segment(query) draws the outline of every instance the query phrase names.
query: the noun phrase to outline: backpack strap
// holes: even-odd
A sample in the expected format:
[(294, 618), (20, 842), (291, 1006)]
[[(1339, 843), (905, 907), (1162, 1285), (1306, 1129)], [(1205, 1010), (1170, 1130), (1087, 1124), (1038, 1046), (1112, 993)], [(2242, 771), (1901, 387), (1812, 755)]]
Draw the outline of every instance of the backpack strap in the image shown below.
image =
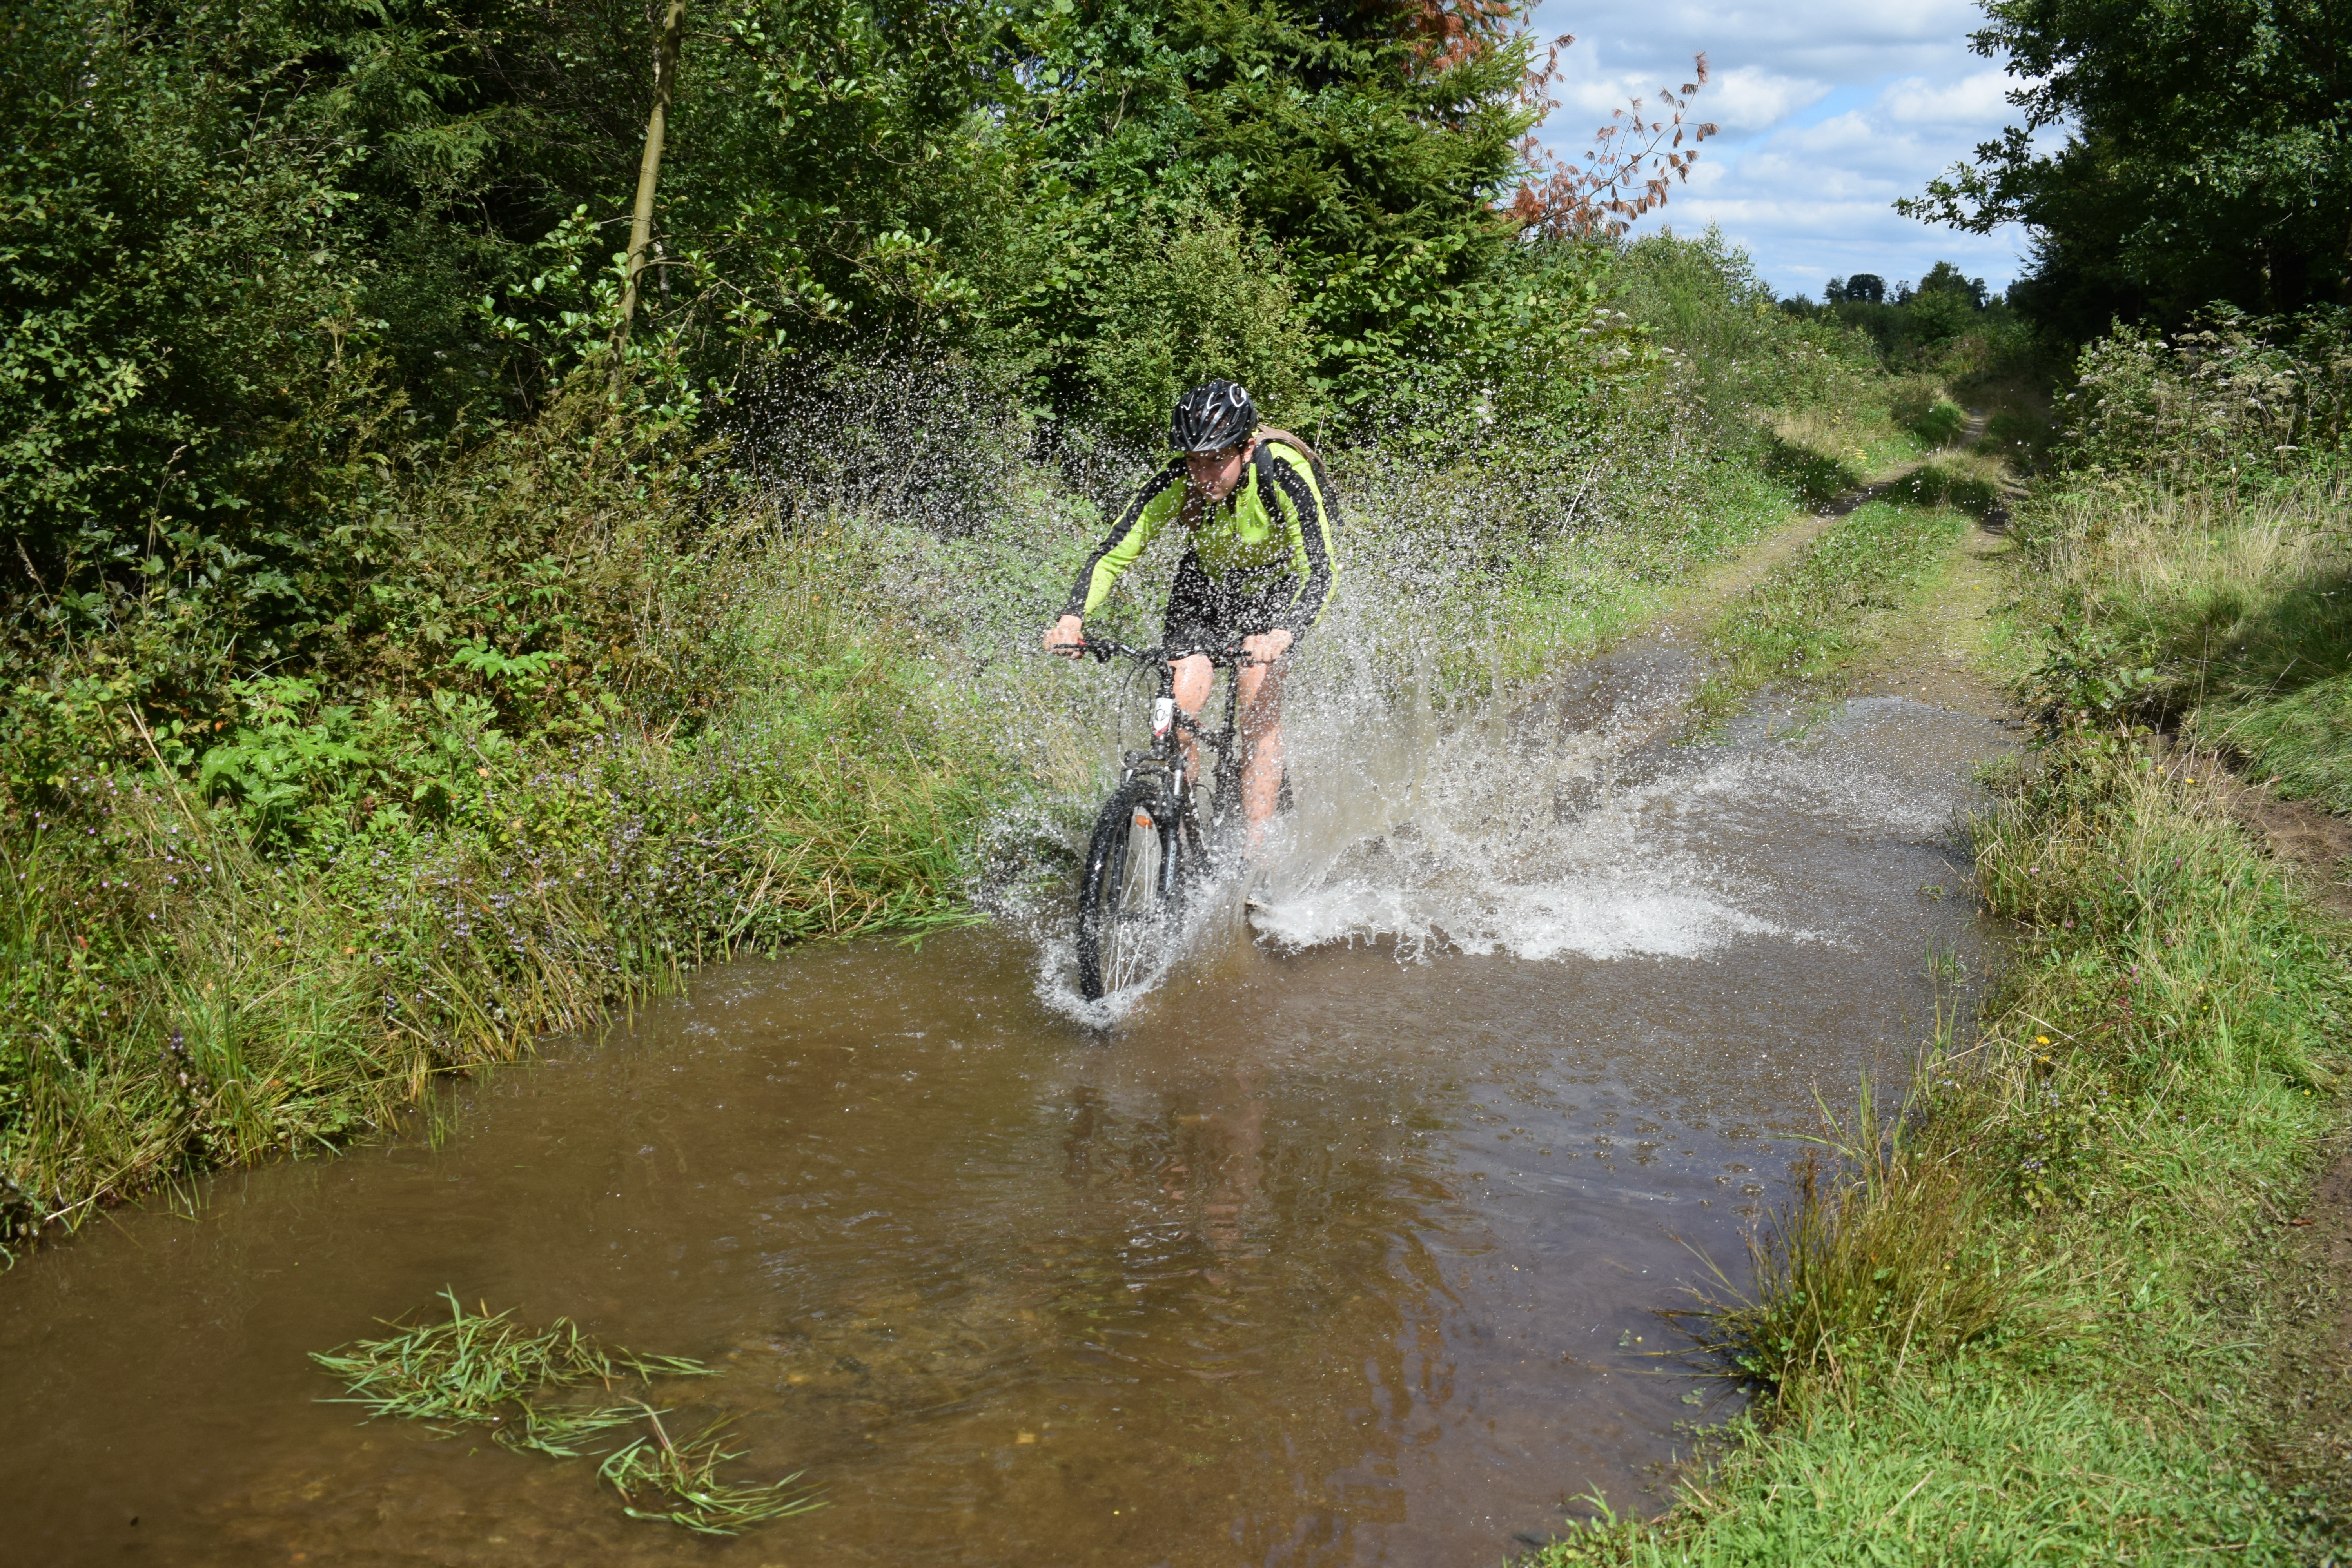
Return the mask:
[(1330, 486), (1327, 468), (1318, 451), (1303, 438), (1288, 430), (1261, 425), (1255, 433), (1255, 439), (1261, 444), (1271, 441), (1288, 447), (1307, 459), (1314, 474), (1318, 488), (1326, 492), (1327, 500)]

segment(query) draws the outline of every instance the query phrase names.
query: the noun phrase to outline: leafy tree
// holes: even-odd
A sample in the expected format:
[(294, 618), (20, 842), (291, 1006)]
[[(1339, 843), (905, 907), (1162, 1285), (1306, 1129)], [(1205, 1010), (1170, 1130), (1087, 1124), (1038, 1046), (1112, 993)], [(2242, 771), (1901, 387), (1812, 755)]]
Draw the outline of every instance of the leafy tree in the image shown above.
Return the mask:
[[(110, 624), (161, 587), (195, 596), (259, 658), (337, 613), (369, 554), (349, 529), (374, 509), (366, 495), (442, 437), (471, 441), (501, 420), (526, 415), (604, 331), (593, 310), (628, 208), (650, 87), (644, 13), (617, 0), (545, 7), (515, 0), (389, 0), (369, 6), (205, 0), (162, 10), (127, 0), (65, 0), (14, 13), (0, 99), (18, 133), (0, 155), (0, 477), (13, 500), (3, 553), (24, 570), (7, 596), (65, 626)], [(896, 18), (855, 0), (737, 0), (699, 9), (664, 198), (650, 334), (707, 377), (833, 330), (965, 331), (993, 283), (1000, 309), (1021, 289), (1011, 153), (980, 106), (1003, 89), (1002, 12), (947, 7)]]
[(1334, 0), (1034, 0), (1012, 23), (1029, 90), (1017, 106), (1035, 137), (1036, 167), (1049, 175), (1040, 222), (1051, 257), (1031, 306), (1059, 364), (1054, 401), (1064, 411), (1085, 406), (1087, 345), (1124, 330), (1121, 309), (1137, 296), (1117, 282), (1154, 235), (1233, 221), (1244, 235), (1264, 235), (1281, 249), (1312, 336), (1312, 367), (1322, 395), (1352, 402), (1453, 336), (1477, 331), (1477, 289), (1508, 254), (1517, 226), (1495, 204), (1519, 172), (1518, 142), (1538, 112), (1521, 98), (1528, 55), (1502, 6)]
[[(2060, 335), (2084, 341), (2118, 317), (2177, 322), (2210, 300), (2272, 313), (2352, 297), (2352, 13), (2333, 0), (1987, 0), (1990, 25), (1971, 38), (1979, 54), (2006, 57), (2024, 121), (1898, 207), (1909, 215), (1983, 233), (2014, 220), (2034, 230), (2035, 270), (2011, 291), (2019, 309)], [(2056, 152), (2042, 151), (2037, 134), (2062, 126), (2068, 134)]]
[(1185, 389), (1217, 375), (1243, 383), (1273, 423), (1308, 425), (1319, 412), (1306, 385), (1311, 360), (1307, 327), (1279, 251), (1263, 234), (1245, 235), (1235, 219), (1204, 216), (1166, 227), (1149, 223), (1135, 231), (1140, 242), (1129, 264), (1111, 274), (1100, 296), (1106, 313), (1120, 329), (1097, 336), (1085, 353), (1085, 370), (1096, 408), (1110, 428), (1129, 438), (1155, 445), (1163, 438), (1169, 410)]
[(1940, 260), (1934, 264), (1918, 286), (1917, 294), (1943, 293), (1961, 297), (1971, 309), (1981, 310), (1988, 304), (1990, 296), (1984, 279), (1968, 279), (1955, 263)]
[[(197, 3), (152, 16), (112, 5), (17, 13), (0, 97), (17, 133), (0, 159), (0, 481), (10, 496), (10, 553), (54, 609), (88, 619), (108, 615), (110, 600), (168, 578), (219, 584), (231, 599), (283, 621), (306, 613), (325, 530), (289, 531), (289, 519), (336, 492), (355, 452), (393, 434), (366, 414), (370, 353), (387, 329), (383, 310), (428, 299), (430, 289), (386, 289), (384, 251), (403, 245), (361, 195), (369, 149), (356, 130), (375, 100), (419, 68), (399, 49), (358, 50), (286, 7)], [(448, 337), (445, 307), (426, 307), (438, 321), (403, 321), (425, 354)], [(425, 138), (408, 152), (428, 171), (437, 149)]]

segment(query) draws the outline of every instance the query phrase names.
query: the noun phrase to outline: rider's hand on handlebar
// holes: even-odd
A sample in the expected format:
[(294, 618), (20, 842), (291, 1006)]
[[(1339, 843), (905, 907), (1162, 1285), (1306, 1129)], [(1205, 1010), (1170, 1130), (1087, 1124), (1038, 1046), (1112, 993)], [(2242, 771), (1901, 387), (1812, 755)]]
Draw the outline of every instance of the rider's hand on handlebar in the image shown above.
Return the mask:
[(1253, 662), (1262, 665), (1271, 664), (1280, 658), (1290, 647), (1294, 640), (1292, 633), (1286, 629), (1278, 628), (1253, 636), (1244, 640), (1244, 648)]
[(1075, 658), (1082, 658), (1084, 640), (1082, 620), (1080, 616), (1066, 615), (1044, 634), (1043, 646), (1046, 651)]

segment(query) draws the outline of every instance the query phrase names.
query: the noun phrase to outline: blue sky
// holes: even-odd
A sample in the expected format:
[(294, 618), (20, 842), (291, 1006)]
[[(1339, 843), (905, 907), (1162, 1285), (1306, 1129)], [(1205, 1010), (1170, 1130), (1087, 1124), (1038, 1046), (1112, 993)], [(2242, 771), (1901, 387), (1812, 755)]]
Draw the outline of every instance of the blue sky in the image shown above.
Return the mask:
[(1692, 105), (1692, 118), (1720, 124), (1688, 184), (1677, 184), (1668, 207), (1644, 219), (1639, 233), (1665, 224), (1686, 233), (1715, 224), (1755, 258), (1759, 270), (1780, 293), (1818, 297), (1829, 278), (1874, 271), (1893, 281), (1920, 277), (1940, 258), (2000, 289), (2026, 265), (2024, 232), (2014, 227), (1985, 237), (1903, 218), (1890, 205), (2022, 117), (2006, 100), (2005, 62), (1971, 54), (1967, 38), (1984, 20), (1970, 0), (1798, 0), (1774, 6), (1666, 0), (1541, 0), (1531, 19), (1540, 37), (1574, 33), (1555, 92), (1562, 100), (1542, 132), (1555, 151), (1572, 157), (1590, 143), (1590, 131), (1635, 94), (1653, 103), (1657, 88), (1690, 81), (1692, 56), (1706, 51), (1712, 77)]

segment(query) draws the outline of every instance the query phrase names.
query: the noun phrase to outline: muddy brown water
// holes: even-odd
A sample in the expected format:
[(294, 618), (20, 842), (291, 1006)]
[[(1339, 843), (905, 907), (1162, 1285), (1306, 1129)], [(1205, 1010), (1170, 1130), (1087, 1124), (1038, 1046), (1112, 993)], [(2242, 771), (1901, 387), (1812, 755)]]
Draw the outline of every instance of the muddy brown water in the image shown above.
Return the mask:
[[(1655, 1315), (1716, 1265), (1743, 1281), (1741, 1239), (1828, 1100), (1848, 1105), (1864, 1070), (1893, 1093), (1932, 1022), (1931, 952), (1982, 962), (1948, 828), (1969, 763), (2007, 743), (1985, 721), (1883, 699), (1790, 743), (1761, 714), (1728, 746), (1661, 752), (1633, 736), (1597, 771), (1535, 779), (1555, 859), (1514, 847), (1515, 888), (1470, 887), (1459, 856), (1414, 882), (1364, 867), (1433, 853), (1405, 834), (1318, 859), (1276, 901), (1265, 938), (1212, 941), (1107, 1033), (1058, 1011), (1031, 938), (1010, 928), (834, 946), (714, 970), (614, 1034), (462, 1085), (439, 1108), (443, 1132), (210, 1182), (195, 1218), (126, 1210), (0, 1279), (6, 1561), (26, 1563), (1270, 1564), (1494, 1563), (1559, 1530), (1579, 1493), (1655, 1508), (1660, 1468), (1738, 1396), (1660, 1352), (1679, 1342)], [(681, 1419), (731, 1415), (751, 1478), (804, 1470), (830, 1506), (726, 1542), (625, 1518), (584, 1461), (555, 1462), (383, 1421), (362, 1425), (306, 1356), (426, 1308), (443, 1287), (540, 1321), (564, 1313), (621, 1345), (709, 1359), (724, 1376), (663, 1391)]]

